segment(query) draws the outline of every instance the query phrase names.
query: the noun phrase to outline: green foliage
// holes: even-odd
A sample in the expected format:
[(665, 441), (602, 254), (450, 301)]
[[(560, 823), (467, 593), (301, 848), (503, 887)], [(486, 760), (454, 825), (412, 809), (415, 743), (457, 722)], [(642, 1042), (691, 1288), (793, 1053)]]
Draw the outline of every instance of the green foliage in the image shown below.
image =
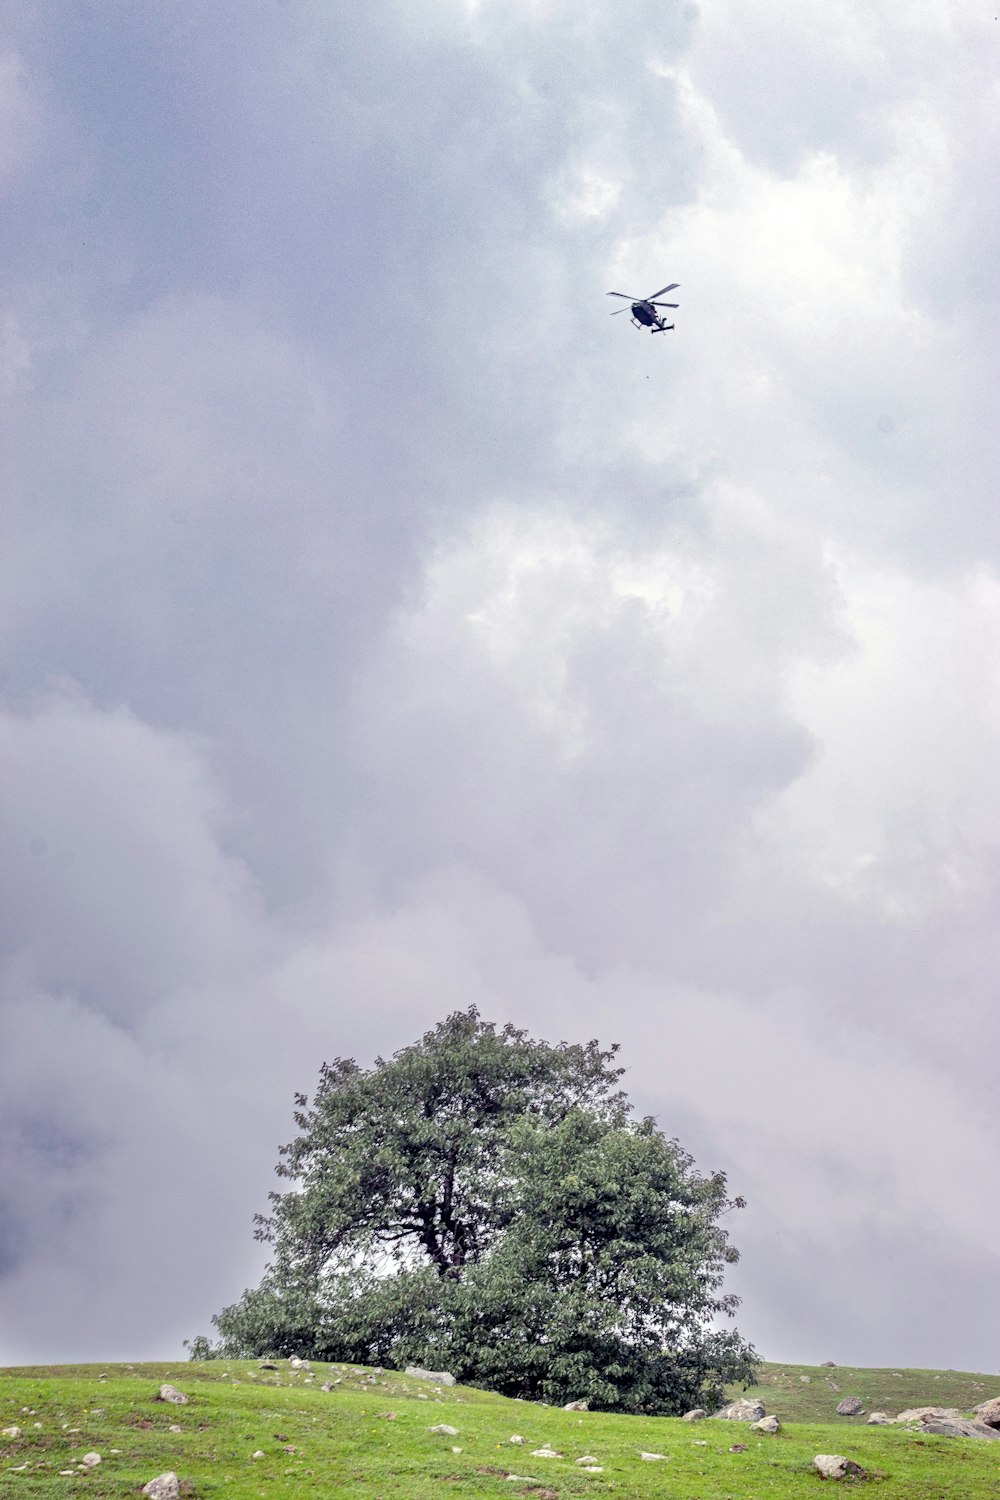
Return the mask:
[(636, 1120), (619, 1085), (622, 1071), (598, 1044), (552, 1046), (510, 1026), (498, 1030), (472, 1010), (451, 1016), (414, 1045), (364, 1071), (350, 1059), (323, 1066), (315, 1099), (297, 1096), (297, 1138), (282, 1150), (278, 1171), (294, 1188), (271, 1195), (272, 1213), (258, 1222), (258, 1234), (276, 1247), (263, 1283), (216, 1317), (224, 1355), (285, 1354), (449, 1369), (461, 1379), (511, 1395), (556, 1402), (584, 1398), (603, 1409), (665, 1413), (717, 1401), (727, 1380), (753, 1381), (754, 1352), (737, 1334), (717, 1326), (737, 1305), (721, 1291), (725, 1268), (738, 1258), (718, 1220), (731, 1208), (723, 1175), (702, 1176), (678, 1144), (665, 1138), (652, 1119)]

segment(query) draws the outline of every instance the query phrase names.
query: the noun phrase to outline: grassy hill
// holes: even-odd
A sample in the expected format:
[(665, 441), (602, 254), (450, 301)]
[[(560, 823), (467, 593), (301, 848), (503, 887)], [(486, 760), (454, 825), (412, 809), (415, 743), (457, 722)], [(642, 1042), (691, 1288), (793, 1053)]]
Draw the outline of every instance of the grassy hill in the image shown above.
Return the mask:
[[(166, 1470), (176, 1471), (188, 1500), (282, 1500), (286, 1497), (352, 1497), (356, 1500), (493, 1500), (530, 1495), (542, 1500), (783, 1500), (816, 1495), (815, 1453), (842, 1453), (864, 1466), (882, 1500), (993, 1500), (1000, 1491), (1000, 1442), (939, 1438), (835, 1417), (832, 1410), (843, 1395), (861, 1395), (867, 1408), (897, 1411), (917, 1404), (953, 1405), (965, 1410), (1000, 1391), (1000, 1378), (947, 1372), (764, 1365), (756, 1394), (788, 1425), (775, 1437), (762, 1437), (741, 1424), (571, 1413), (461, 1387), (441, 1389), (399, 1375), (331, 1365), (294, 1373), (286, 1362), (269, 1372), (248, 1361), (162, 1365), (46, 1367), (0, 1371), (0, 1428), (20, 1427), (20, 1436), (0, 1436), (0, 1496), (6, 1497), (135, 1497), (145, 1481)], [(189, 1396), (188, 1405), (170, 1405), (155, 1399), (163, 1381), (171, 1381)], [(101, 1463), (85, 1473), (76, 1466), (88, 1452), (100, 1453)], [(599, 1472), (586, 1472), (575, 1460), (589, 1454)], [(438, 1423), (458, 1428), (457, 1436), (430, 1432)], [(557, 1450), (559, 1458), (532, 1457), (541, 1446)], [(665, 1455), (658, 1461), (643, 1460), (642, 1451)], [(338, 1382), (330, 1393), (319, 1388), (328, 1379)]]

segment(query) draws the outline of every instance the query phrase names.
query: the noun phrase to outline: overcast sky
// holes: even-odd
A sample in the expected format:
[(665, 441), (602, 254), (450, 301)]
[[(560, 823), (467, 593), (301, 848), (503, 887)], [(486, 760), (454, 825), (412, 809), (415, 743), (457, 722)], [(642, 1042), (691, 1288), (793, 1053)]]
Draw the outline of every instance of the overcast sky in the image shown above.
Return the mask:
[[(634, 1101), (750, 1202), (733, 1220), (740, 1329), (768, 1359), (997, 1369), (1000, 801), (999, 22), (987, 0), (755, 0), (151, 0), (0, 0), (0, 500), (0, 936), (0, 1363), (170, 1357), (261, 1272), (250, 1221), (264, 1207), (297, 1089), (311, 1091), (323, 1059), (389, 1053), (469, 1003), (549, 1039), (620, 1041)], [(677, 330), (655, 338), (610, 314), (609, 288), (640, 295), (679, 281)]]

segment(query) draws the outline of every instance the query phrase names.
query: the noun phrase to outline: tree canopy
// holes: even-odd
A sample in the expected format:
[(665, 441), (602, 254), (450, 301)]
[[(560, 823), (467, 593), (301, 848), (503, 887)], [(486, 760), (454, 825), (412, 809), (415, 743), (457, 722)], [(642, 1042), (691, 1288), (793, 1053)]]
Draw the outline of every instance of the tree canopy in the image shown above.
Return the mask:
[(753, 1379), (754, 1351), (725, 1323), (738, 1301), (721, 1290), (725, 1268), (738, 1258), (718, 1220), (742, 1200), (729, 1198), (723, 1174), (701, 1175), (678, 1142), (666, 1138), (651, 1118), (637, 1120), (621, 1087), (616, 1046), (603, 1051), (597, 1043), (551, 1045), (509, 1025), (499, 1029), (472, 1010), (451, 1015), (416, 1043), (367, 1070), (344, 1058), (323, 1066), (314, 1099), (296, 1095), (296, 1138), (281, 1150), (277, 1172), (291, 1187), (271, 1194), (271, 1213), (257, 1219), (257, 1235), (275, 1248), (262, 1282), (214, 1318), (226, 1355), (290, 1354), (450, 1369), (456, 1377), (512, 1395), (552, 1401), (587, 1398), (594, 1407), (666, 1413), (717, 1400), (726, 1381)]

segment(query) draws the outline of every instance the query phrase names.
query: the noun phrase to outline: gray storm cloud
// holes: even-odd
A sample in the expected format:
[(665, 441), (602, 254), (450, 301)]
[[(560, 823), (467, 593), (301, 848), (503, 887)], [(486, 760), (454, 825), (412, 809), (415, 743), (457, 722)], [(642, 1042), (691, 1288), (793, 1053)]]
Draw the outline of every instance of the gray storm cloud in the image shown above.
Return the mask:
[[(988, 183), (997, 129), (990, 101), (997, 34), (969, 3), (942, 14), (844, 2), (799, 27), (784, 6), (663, 5), (336, 4), (147, 8), (7, 7), (0, 59), (0, 194), (16, 232), (5, 240), (6, 307), (0, 319), (0, 663), (0, 1297), (4, 1361), (170, 1355), (260, 1272), (249, 1221), (264, 1204), (296, 1089), (310, 1089), (323, 1058), (391, 1052), (458, 1006), (556, 1038), (620, 1039), (635, 1100), (752, 1203), (735, 1225), (742, 1327), (766, 1356), (994, 1368), (997, 1332), (984, 1291), (995, 1276), (994, 1093), (1000, 628), (996, 503), (996, 213)], [(638, 291), (679, 279), (682, 306), (672, 344), (607, 320), (607, 289)]]

